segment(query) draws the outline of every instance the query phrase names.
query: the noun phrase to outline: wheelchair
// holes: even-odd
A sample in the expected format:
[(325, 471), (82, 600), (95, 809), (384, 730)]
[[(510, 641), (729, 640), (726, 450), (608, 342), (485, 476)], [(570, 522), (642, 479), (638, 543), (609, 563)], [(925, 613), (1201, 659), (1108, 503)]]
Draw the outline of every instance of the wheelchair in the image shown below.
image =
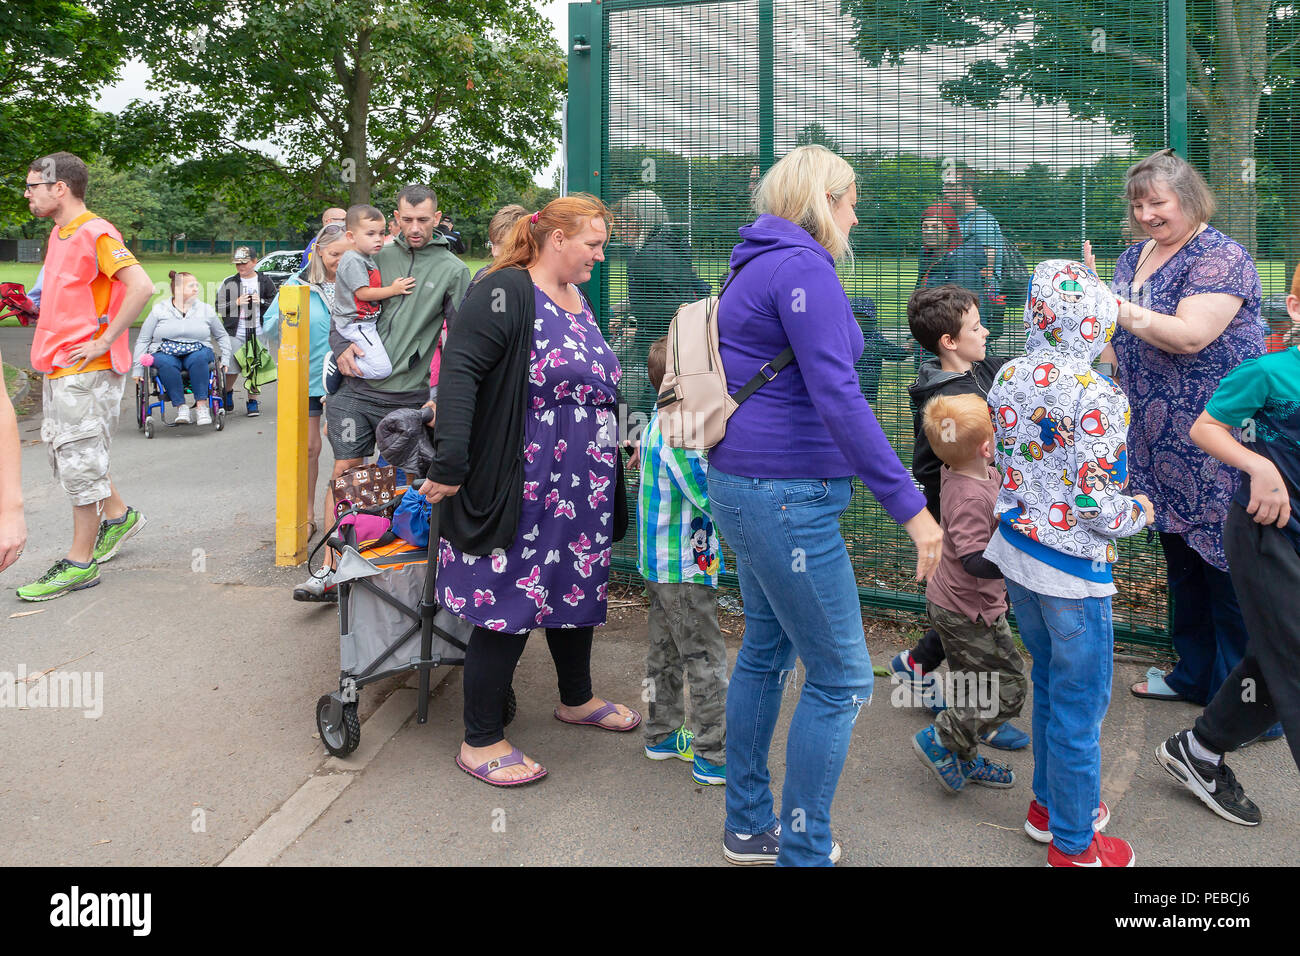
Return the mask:
[[(143, 378), (136, 383), (136, 412), (137, 428), (144, 433), (146, 439), (152, 439), (154, 432), (153, 412), (158, 411), (158, 417), (166, 427), (174, 427), (177, 423), (167, 421), (165, 415), (167, 400), (151, 364), (143, 367)], [(222, 399), (225, 388), (225, 371), (218, 358), (209, 369), (209, 385), (208, 404), (212, 419), (212, 427), (218, 432), (224, 430), (226, 413)], [(187, 397), (192, 395), (188, 371), (182, 370), (182, 380)]]

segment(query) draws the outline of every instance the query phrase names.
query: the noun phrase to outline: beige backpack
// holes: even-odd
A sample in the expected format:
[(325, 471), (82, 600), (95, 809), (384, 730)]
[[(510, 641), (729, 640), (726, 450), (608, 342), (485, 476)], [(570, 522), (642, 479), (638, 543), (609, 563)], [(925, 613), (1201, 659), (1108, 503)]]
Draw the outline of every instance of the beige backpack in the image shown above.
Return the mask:
[(726, 288), (739, 272), (738, 267), (730, 275), (719, 294), (680, 306), (672, 319), (668, 335), (666, 368), (656, 403), (661, 434), (669, 447), (707, 451), (723, 440), (728, 420), (740, 404), (773, 378), (794, 359), (790, 346), (769, 362), (735, 394), (729, 394), (718, 346), (718, 307)]

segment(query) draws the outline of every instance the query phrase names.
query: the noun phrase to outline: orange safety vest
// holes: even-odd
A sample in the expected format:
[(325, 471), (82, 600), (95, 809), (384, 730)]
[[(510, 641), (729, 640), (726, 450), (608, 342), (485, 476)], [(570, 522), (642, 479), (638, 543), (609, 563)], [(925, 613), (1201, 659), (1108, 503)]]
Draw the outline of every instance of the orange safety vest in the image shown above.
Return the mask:
[[(84, 222), (68, 239), (60, 238), (57, 225), (52, 229), (44, 263), (44, 280), (38, 321), (31, 349), (32, 368), (44, 374), (78, 365), (68, 354), (73, 347), (92, 338), (119, 313), (126, 287), (120, 282), (112, 282), (107, 316), (97, 315), (91, 283), (100, 272), (96, 247), (99, 237), (106, 234), (121, 242), (121, 235), (112, 224), (100, 217)], [(120, 334), (108, 352), (114, 371), (124, 375), (130, 371), (132, 360), (127, 334)]]

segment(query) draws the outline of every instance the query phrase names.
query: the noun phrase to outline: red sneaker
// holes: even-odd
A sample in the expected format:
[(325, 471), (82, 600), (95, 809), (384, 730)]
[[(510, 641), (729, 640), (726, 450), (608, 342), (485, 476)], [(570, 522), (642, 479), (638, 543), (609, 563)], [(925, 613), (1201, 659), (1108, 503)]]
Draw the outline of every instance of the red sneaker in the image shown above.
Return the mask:
[(1058, 867), (1070, 866), (1093, 867), (1133, 867), (1135, 862), (1134, 852), (1130, 844), (1123, 840), (1096, 833), (1092, 843), (1083, 853), (1067, 855), (1059, 851), (1053, 842), (1049, 847), (1047, 866)]
[[(1032, 798), (1024, 826), (1025, 832), (1035, 841), (1046, 844), (1051, 842), (1053, 838), (1050, 831), (1048, 810)], [(1094, 831), (1099, 832), (1103, 831), (1108, 823), (1110, 815), (1108, 808), (1102, 800), (1099, 805), (1095, 821), (1093, 825)]]

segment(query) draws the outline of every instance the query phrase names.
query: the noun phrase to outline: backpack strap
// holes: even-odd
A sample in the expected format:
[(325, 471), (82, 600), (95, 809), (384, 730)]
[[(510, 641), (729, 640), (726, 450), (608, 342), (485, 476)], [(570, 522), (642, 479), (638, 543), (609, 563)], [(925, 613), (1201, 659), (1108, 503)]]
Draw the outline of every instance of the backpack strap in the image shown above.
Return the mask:
[[(761, 367), (758, 373), (753, 377), (735, 393), (730, 396), (738, 406), (750, 397), (760, 388), (775, 378), (778, 373), (795, 359), (792, 347), (788, 347)], [(719, 306), (722, 294), (744, 265), (735, 268), (719, 292), (718, 299)]]
[(779, 372), (793, 361), (794, 355), (792, 347), (788, 347), (773, 359), (762, 366), (757, 374), (731, 396), (734, 402), (738, 405), (750, 397), (760, 388), (775, 378)]

